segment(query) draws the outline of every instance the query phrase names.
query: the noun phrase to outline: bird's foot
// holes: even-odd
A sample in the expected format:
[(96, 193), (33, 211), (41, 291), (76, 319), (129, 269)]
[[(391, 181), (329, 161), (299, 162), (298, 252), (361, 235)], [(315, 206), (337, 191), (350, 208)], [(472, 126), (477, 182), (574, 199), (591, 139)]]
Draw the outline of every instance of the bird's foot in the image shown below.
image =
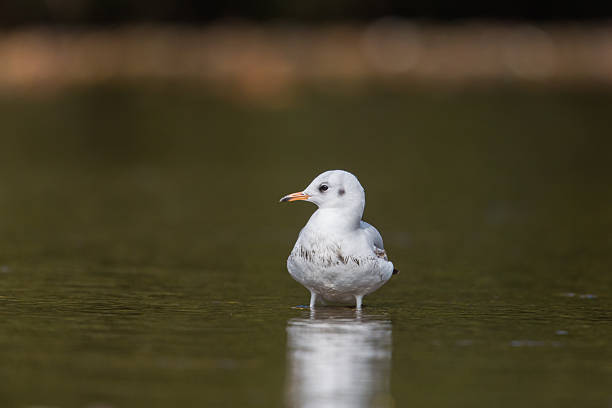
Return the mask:
[(363, 295), (357, 295), (355, 296), (356, 306), (356, 310), (361, 310), (362, 308), (362, 303)]

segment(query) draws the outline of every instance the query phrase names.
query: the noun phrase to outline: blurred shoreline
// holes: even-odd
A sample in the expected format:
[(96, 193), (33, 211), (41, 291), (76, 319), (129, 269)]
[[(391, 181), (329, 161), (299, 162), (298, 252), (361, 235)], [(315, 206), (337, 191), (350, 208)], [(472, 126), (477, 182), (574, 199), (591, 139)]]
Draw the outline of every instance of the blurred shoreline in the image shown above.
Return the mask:
[(69, 29), (41, 27), (0, 32), (0, 92), (34, 92), (59, 89), (74, 85), (89, 85), (115, 80), (193, 81), (230, 87), (240, 94), (257, 97), (279, 96), (296, 85), (334, 81), (352, 83), (360, 81), (381, 80), (397, 83), (437, 83), (460, 84), (487, 83), (612, 85), (612, 24), (519, 24), (476, 22), (439, 25), (419, 23), (396, 19), (382, 19), (369, 24), (339, 24), (320, 26), (281, 24), (219, 23), (199, 28), (180, 26), (142, 25), (100, 29), (91, 28)]

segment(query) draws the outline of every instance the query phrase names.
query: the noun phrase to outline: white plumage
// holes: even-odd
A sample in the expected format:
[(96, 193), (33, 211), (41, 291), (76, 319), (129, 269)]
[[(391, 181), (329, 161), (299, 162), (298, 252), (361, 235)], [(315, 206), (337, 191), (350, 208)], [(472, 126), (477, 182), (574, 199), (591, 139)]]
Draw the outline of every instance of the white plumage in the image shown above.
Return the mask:
[(292, 201), (301, 200), (313, 202), (319, 207), (311, 217), (305, 227), (301, 230), (296, 243), (287, 261), (287, 268), (292, 277), (307, 288), (311, 293), (310, 307), (314, 308), (316, 302), (348, 303), (355, 301), (357, 309), (361, 308), (362, 298), (382, 286), (396, 272), (392, 263), (388, 261), (380, 233), (371, 225), (361, 220), (365, 205), (365, 193), (357, 178), (351, 173), (340, 170), (326, 171), (315, 178), (305, 190), (285, 196), (280, 201)]

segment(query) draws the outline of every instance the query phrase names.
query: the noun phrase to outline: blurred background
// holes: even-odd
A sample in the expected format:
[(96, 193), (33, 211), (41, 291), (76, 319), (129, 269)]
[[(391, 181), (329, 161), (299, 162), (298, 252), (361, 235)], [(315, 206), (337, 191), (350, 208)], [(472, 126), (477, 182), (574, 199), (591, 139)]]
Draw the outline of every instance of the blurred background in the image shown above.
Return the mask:
[[(604, 3), (465, 2), (333, 1), (200, 2), (196, 1), (11, 0), (0, 2), (0, 373), (0, 405), (8, 407), (265, 406), (477, 406), (604, 407), (612, 405), (611, 295), (612, 279), (612, 21), (612, 7)], [(389, 256), (401, 273), (367, 300), (364, 316), (333, 308), (317, 316), (293, 307), (307, 302), (307, 291), (289, 277), (284, 264), (299, 231), (315, 208), (303, 203), (278, 205), (280, 196), (303, 189), (321, 171), (340, 168), (355, 173), (367, 191), (366, 219), (381, 230)]]

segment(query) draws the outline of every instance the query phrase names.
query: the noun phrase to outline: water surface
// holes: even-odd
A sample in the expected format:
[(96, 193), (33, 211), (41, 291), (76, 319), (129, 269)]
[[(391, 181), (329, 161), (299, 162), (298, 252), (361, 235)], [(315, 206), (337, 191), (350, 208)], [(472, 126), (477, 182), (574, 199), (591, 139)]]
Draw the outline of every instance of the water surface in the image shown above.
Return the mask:
[[(200, 88), (125, 84), (65, 91), (54, 95), (0, 98), (0, 225), (3, 235), (0, 251), (0, 403), (6, 407), (325, 406), (479, 406), (606, 407), (612, 403), (611, 299), (612, 275), (611, 94), (604, 91), (567, 89), (393, 90), (373, 85), (359, 89), (301, 89), (283, 105), (269, 106), (230, 100)], [(381, 229), (390, 258), (402, 272), (366, 300), (363, 314), (348, 308), (328, 308), (314, 312), (294, 307), (308, 302), (308, 292), (290, 278), (283, 265), (297, 235), (313, 209), (307, 203), (277, 204), (282, 195), (304, 188), (317, 173), (334, 167), (355, 172), (367, 190), (366, 220)]]

